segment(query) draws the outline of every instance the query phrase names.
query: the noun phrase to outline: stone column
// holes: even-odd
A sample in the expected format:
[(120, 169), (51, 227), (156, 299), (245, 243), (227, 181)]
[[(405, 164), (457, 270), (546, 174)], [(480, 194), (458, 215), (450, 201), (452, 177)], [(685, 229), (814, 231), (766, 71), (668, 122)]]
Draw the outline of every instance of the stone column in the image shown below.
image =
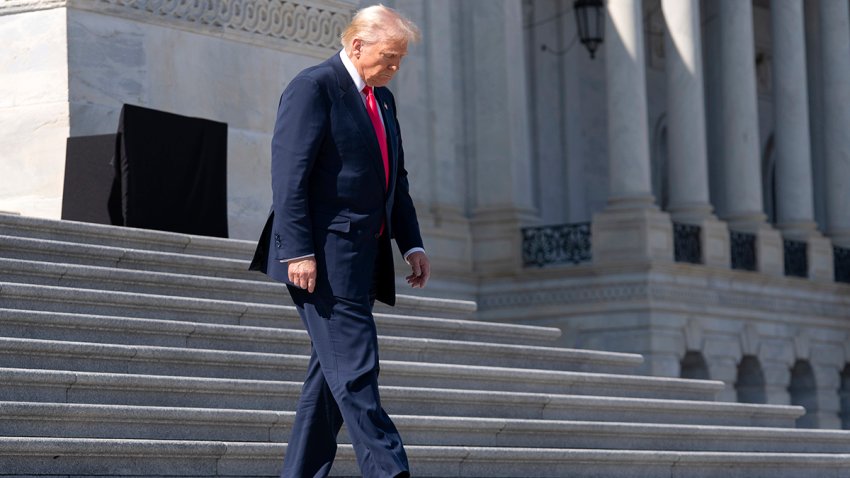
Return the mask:
[(720, 391), (716, 397), (716, 401), (733, 402), (737, 402), (737, 393), (735, 387), (737, 376), (737, 365), (740, 359), (734, 356), (726, 355), (706, 355), (705, 358), (708, 364), (710, 373), (710, 379), (724, 382), (724, 389)]
[(765, 390), (768, 404), (787, 405), (791, 403), (790, 395), (788, 389), (791, 378), (790, 368), (794, 365), (785, 361), (764, 359), (762, 362), (762, 369), (765, 379)]
[(817, 361), (817, 358), (813, 358), (812, 365), (815, 377), (815, 381), (817, 389), (816, 395), (817, 405), (816, 420), (818, 427), (824, 429), (841, 429), (842, 424), (839, 415), (841, 408), (840, 397), (838, 392), (841, 386), (841, 371), (843, 367), (844, 363), (833, 363)]
[(662, 0), (661, 5), (666, 25), (665, 46), (665, 63), (667, 82), (667, 103), (668, 159), (670, 183), (670, 203), (668, 210), (674, 220), (681, 223), (699, 225), (701, 229), (703, 252), (704, 264), (729, 268), (729, 233), (726, 225), (715, 218), (709, 199), (706, 132), (699, 5), (699, 0)]
[[(450, 0), (395, 0), (394, 6), (414, 21), (422, 30), (422, 43), (409, 46), (409, 53), (391, 87), (396, 95), (406, 157), (406, 167), (411, 177), (411, 189), (426, 250), (435, 270), (442, 271), (433, 284), (429, 283), (430, 293), (454, 296), (472, 294), (467, 278), (472, 270), (472, 252), (469, 222), (466, 209), (466, 179), (464, 163), (468, 160), (458, 149), (459, 135), (463, 128), (462, 84), (457, 72), (462, 63), (457, 56), (461, 53), (451, 47), (460, 43), (459, 25), (455, 25), (452, 19), (457, 17), (460, 6)], [(396, 266), (399, 272), (409, 267), (403, 261), (397, 261)]]
[(827, 235), (831, 237), (834, 243), (843, 247), (850, 247), (850, 166), (850, 86), (850, 22), (847, 2), (840, 1), (819, 1), (819, 7), (821, 32), (824, 132), (824, 149), (826, 176), (826, 191)]
[(609, 177), (608, 205), (604, 211), (594, 215), (592, 223), (592, 246), (594, 263), (629, 263), (659, 260), (673, 261), (672, 226), (668, 215), (659, 211), (652, 201), (647, 119), (642, 13), (642, 2), (638, 0), (609, 0), (607, 4), (605, 53), (608, 101), (608, 131)]
[(521, 267), (521, 227), (535, 221), (531, 189), (531, 159), (527, 78), (526, 74), (522, 3), (518, 0), (495, 0), (484, 2), (461, 2), (464, 42), (469, 45), (463, 59), (465, 77), (473, 79), (465, 85), (464, 98), (468, 105), (465, 109), (468, 136), (465, 154), (472, 158), (472, 167), (474, 195), (471, 216), (474, 268), (479, 273), (516, 273)]
[(807, 86), (803, 0), (786, 0), (771, 4), (771, 14), (773, 53), (773, 85), (776, 158), (777, 226), (785, 238), (807, 243), (809, 277), (816, 280), (833, 281), (833, 267), (831, 242), (819, 233), (814, 219), (813, 186)]
[(721, 103), (721, 153), (724, 200), (720, 217), (727, 221), (731, 230), (756, 234), (757, 270), (772, 275), (784, 275), (782, 240), (779, 233), (768, 225), (763, 211), (755, 63), (752, 3), (748, 1), (732, 0), (720, 0), (718, 4), (719, 10), (721, 73), (720, 77)]

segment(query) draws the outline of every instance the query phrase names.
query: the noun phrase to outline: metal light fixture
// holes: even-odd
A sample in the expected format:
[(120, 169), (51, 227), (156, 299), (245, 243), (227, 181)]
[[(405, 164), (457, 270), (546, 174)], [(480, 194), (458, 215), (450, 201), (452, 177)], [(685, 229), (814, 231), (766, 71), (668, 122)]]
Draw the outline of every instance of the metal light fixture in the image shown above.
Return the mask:
[(591, 58), (595, 58), (595, 52), (604, 39), (604, 5), (603, 0), (575, 0), (573, 6), (580, 40), (585, 46), (589, 52)]

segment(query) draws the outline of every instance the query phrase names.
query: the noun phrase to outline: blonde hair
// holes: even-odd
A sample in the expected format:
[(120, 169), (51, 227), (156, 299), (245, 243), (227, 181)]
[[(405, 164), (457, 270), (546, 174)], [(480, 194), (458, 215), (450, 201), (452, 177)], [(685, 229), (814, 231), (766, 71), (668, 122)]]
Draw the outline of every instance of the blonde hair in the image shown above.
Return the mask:
[(380, 4), (367, 7), (357, 11), (351, 22), (342, 34), (340, 39), (343, 47), (348, 51), (357, 37), (367, 43), (375, 43), (390, 40), (402, 40), (412, 43), (418, 42), (421, 36), (418, 27), (410, 20), (392, 8)]

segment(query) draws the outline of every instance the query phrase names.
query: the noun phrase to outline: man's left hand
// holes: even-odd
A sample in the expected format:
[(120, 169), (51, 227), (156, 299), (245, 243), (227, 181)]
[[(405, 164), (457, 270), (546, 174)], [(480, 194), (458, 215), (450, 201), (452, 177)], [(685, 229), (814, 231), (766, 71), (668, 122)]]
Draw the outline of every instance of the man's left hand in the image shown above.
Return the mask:
[(430, 264), (429, 260), (424, 252), (417, 251), (412, 253), (407, 257), (407, 261), (412, 270), (412, 274), (406, 277), (406, 281), (411, 287), (418, 288), (424, 288), (430, 276)]

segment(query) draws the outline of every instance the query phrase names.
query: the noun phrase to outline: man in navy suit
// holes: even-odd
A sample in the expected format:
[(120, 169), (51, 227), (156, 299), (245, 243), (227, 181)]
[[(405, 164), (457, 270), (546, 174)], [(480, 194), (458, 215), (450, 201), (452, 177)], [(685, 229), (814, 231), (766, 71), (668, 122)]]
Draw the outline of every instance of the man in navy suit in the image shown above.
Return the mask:
[(394, 98), (386, 86), (396, 74), (410, 42), (418, 41), (419, 33), (415, 25), (394, 10), (380, 5), (359, 10), (342, 36), (343, 50), (324, 62), (298, 73), (281, 96), (272, 144), (272, 174), (273, 206), (251, 266), (285, 283), (312, 341), (312, 352), (284, 462), (282, 477), (325, 477), (330, 471), (337, 447), (336, 436), (345, 421), (364, 478), (409, 476), (408, 462), (399, 433), (381, 405), (378, 387), (378, 346), (372, 307), (375, 300), (395, 305), (395, 282), (390, 238), (394, 238), (412, 272), (406, 280), (413, 287), (424, 287), (430, 275), (430, 264), (424, 250), (414, 206), (411, 200)]

